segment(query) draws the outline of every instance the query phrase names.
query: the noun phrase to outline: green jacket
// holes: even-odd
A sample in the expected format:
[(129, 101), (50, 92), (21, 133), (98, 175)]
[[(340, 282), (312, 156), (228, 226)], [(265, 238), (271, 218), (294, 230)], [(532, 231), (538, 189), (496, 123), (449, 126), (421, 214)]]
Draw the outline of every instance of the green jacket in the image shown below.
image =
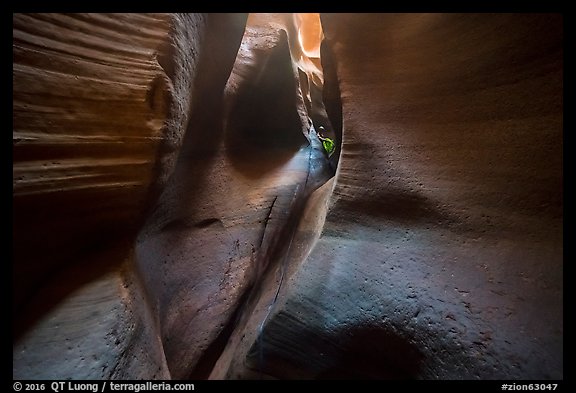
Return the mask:
[(327, 137), (321, 137), (319, 134), (318, 137), (322, 142), (324, 149), (330, 158), (333, 153), (334, 153), (335, 149), (335, 145), (333, 140)]

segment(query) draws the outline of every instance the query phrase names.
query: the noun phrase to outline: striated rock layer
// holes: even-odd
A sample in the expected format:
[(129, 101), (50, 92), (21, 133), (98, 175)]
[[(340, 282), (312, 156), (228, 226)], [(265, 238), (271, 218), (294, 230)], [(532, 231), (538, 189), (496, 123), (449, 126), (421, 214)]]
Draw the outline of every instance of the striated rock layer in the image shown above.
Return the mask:
[[(246, 27), (246, 15), (15, 15), (14, 66), (15, 235), (14, 372), (15, 378), (208, 378), (242, 315), (250, 315), (253, 304), (267, 288), (261, 283), (276, 267), (310, 194), (333, 175), (336, 157), (328, 162), (318, 139), (309, 132), (314, 120), (331, 128), (322, 100), (322, 74), (317, 53), (320, 45), (318, 14), (314, 31), (305, 34), (306, 54), (300, 48), (298, 19), (289, 14), (273, 16), (278, 24), (254, 14)], [(50, 358), (50, 367), (41, 366)]]
[[(563, 377), (562, 346), (562, 17), (557, 15), (418, 14), (396, 15), (362, 14), (321, 15), (327, 46), (332, 52), (342, 98), (343, 134), (342, 153), (323, 232), (309, 255), (281, 289), (279, 304), (248, 355), (248, 366), (274, 378), (559, 379)], [(238, 377), (248, 375), (239, 366)]]
[(246, 15), (158, 14), (15, 14), (13, 35), (14, 131), (13, 243), (14, 333), (13, 377), (18, 379), (113, 378), (167, 378), (171, 377), (158, 331), (159, 326), (133, 265), (134, 238), (149, 208), (155, 201), (173, 171), (186, 128), (199, 126), (191, 121), (195, 109), (209, 97), (221, 95), (244, 29)]
[(56, 270), (85, 249), (122, 235), (134, 222), (143, 208), (154, 177), (154, 168), (160, 144), (167, 132), (164, 122), (169, 104), (168, 78), (156, 59), (157, 50), (168, 37), (170, 25), (166, 15), (109, 15), (15, 14), (13, 18), (13, 85), (14, 222), (15, 270), (15, 307), (19, 308), (47, 275)]

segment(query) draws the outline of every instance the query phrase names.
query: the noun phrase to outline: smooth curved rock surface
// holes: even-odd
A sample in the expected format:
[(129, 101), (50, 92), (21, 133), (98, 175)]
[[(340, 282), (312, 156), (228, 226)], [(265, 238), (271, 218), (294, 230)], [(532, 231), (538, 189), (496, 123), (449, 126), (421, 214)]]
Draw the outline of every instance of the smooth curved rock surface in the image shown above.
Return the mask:
[(308, 134), (309, 121), (298, 83), (298, 73), (292, 62), (288, 36), (285, 29), (258, 22), (257, 18), (249, 18), (241, 45), (223, 95), (214, 97), (215, 101), (200, 108), (195, 126), (198, 132), (188, 133), (174, 174), (138, 239), (137, 254), (139, 267), (158, 317), (163, 345), (171, 375), (175, 378), (207, 378), (214, 371), (224, 367), (216, 364), (243, 315), (250, 314), (253, 302), (269, 287), (263, 282), (285, 247), (292, 227), (298, 222), (307, 195), (333, 175), (317, 139), (311, 145)]
[(343, 130), (342, 150), (335, 187), (321, 237), (280, 294), (281, 302), (247, 358), (249, 366), (275, 378), (483, 379), (563, 379), (562, 276), (562, 18), (558, 15), (411, 14), (401, 15), (357, 14), (328, 14), (321, 16), (328, 47), (332, 50), (342, 98)]
[(14, 261), (13, 377), (20, 379), (106, 379), (171, 378), (158, 332), (158, 323), (134, 265), (134, 240), (149, 208), (153, 205), (172, 173), (192, 111), (226, 82), (243, 32), (246, 15), (160, 14), (14, 14), (13, 46), (14, 116), (13, 148), (14, 156)]

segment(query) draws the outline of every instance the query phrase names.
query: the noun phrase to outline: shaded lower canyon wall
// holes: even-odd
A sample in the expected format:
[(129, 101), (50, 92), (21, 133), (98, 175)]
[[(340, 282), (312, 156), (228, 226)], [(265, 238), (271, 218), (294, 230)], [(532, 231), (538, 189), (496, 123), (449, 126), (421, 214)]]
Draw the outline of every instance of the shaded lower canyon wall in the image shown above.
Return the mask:
[(321, 15), (327, 45), (332, 51), (342, 99), (343, 129), (342, 155), (323, 231), (309, 256), (282, 290), (279, 303), (248, 357), (249, 366), (277, 378), (327, 378), (522, 379), (563, 377), (562, 248), (562, 17), (558, 15), (358, 14)]
[[(562, 379), (562, 16), (501, 14), (321, 14), (322, 33), (315, 15), (269, 14), (120, 14), (34, 15), (14, 14), (14, 143), (13, 378), (178, 379), (311, 378), (446, 379), (525, 378)], [(325, 125), (338, 148), (328, 161), (312, 128)]]

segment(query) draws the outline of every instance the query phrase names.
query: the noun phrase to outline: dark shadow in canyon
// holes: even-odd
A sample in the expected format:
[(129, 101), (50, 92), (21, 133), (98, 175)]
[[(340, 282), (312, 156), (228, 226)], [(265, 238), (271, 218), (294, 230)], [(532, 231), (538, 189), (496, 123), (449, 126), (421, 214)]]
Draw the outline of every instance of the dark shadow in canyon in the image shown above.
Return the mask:
[(373, 217), (382, 220), (387, 220), (402, 223), (428, 222), (432, 223), (455, 224), (459, 222), (457, 218), (443, 211), (431, 200), (416, 192), (408, 192), (393, 189), (385, 193), (380, 193), (369, 199), (367, 198), (359, 201), (349, 202), (340, 202), (340, 211), (331, 213), (343, 222), (352, 221), (357, 221), (360, 215)]
[(392, 332), (372, 327), (361, 327), (352, 330), (347, 345), (347, 349), (342, 352), (334, 365), (318, 374), (315, 378), (320, 380), (335, 379), (399, 380), (416, 379), (420, 372), (423, 356), (416, 346), (404, 338)]
[(120, 263), (130, 256), (129, 244), (133, 241), (132, 236), (126, 236), (111, 243), (106, 236), (100, 243), (96, 237), (91, 244), (81, 249), (69, 259), (76, 262), (77, 258), (83, 259), (81, 264), (74, 264), (70, 262), (62, 268), (44, 276), (45, 281), (30, 292), (29, 297), (16, 312), (13, 317), (12, 330), (13, 342), (16, 342), (39, 322), (43, 317), (60, 304), (74, 292), (110, 272), (120, 268)]
[(301, 120), (297, 111), (297, 88), (285, 32), (281, 31), (281, 39), (276, 47), (263, 55), (268, 57), (262, 60), (261, 68), (250, 81), (241, 86), (228, 113), (225, 134), (226, 151), (233, 167), (249, 178), (257, 178), (281, 166), (292, 158), (300, 148), (308, 143), (302, 132)]
[[(392, 331), (373, 326), (353, 326), (327, 337), (321, 337), (310, 328), (299, 325), (294, 321), (288, 321), (281, 316), (272, 319), (250, 351), (247, 360), (249, 367), (270, 376), (281, 379), (303, 379), (336, 380), (350, 379), (363, 380), (408, 380), (417, 378), (421, 370), (424, 356), (417, 347), (406, 338)], [(285, 330), (277, 324), (286, 322), (297, 329), (292, 334), (297, 335), (298, 346), (294, 346), (290, 338), (282, 334)]]

